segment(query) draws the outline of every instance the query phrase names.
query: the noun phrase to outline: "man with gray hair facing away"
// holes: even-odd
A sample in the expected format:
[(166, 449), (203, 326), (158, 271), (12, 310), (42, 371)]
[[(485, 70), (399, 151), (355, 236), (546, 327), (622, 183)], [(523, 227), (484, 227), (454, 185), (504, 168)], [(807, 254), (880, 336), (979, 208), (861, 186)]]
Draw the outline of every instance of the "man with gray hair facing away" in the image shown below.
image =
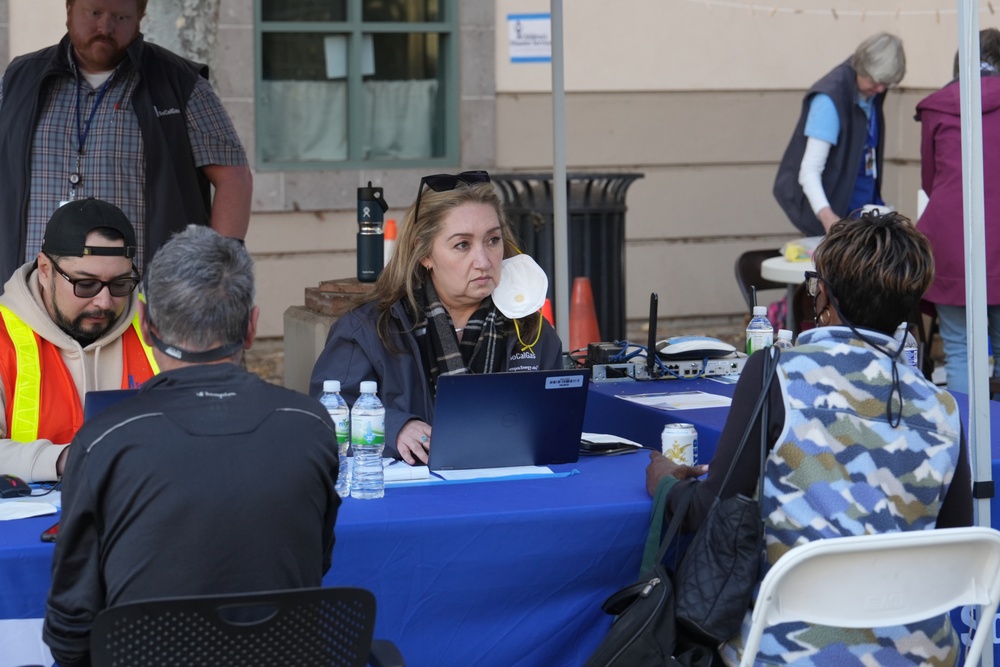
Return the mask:
[(807, 236), (824, 235), (832, 225), (866, 205), (883, 205), (881, 191), (885, 128), (883, 104), (888, 87), (901, 81), (905, 73), (905, 56), (900, 38), (885, 32), (870, 36), (858, 46), (853, 56), (838, 66), (811, 87), (804, 97), (799, 120), (780, 164), (773, 190), (774, 196), (793, 224)]
[(308, 396), (267, 383), (239, 366), (244, 352), (253, 343), (258, 319), (251, 257), (236, 240), (225, 238), (206, 227), (192, 225), (165, 244), (147, 268), (140, 314), (142, 335), (153, 347), (160, 374), (146, 382), (138, 394), (111, 407), (84, 424), (73, 441), (65, 472), (61, 529), (55, 552), (43, 637), (60, 667), (89, 666), (89, 637), (94, 618), (103, 608), (144, 599), (247, 592), (319, 586), (331, 563), (335, 521), (341, 500), (334, 489), (338, 472), (338, 453), (334, 425), (319, 402)]

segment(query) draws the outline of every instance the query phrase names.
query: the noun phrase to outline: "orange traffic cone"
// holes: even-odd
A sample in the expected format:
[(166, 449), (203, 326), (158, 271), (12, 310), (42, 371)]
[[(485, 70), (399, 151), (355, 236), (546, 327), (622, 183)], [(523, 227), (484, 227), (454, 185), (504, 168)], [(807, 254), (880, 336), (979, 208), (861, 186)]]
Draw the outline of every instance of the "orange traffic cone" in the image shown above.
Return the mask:
[(578, 277), (574, 279), (569, 318), (569, 346), (571, 351), (583, 350), (587, 348), (588, 343), (601, 341), (590, 281), (588, 277)]
[(546, 298), (543, 305), (541, 309), (542, 316), (547, 320), (550, 325), (554, 327), (554, 320), (551, 299)]

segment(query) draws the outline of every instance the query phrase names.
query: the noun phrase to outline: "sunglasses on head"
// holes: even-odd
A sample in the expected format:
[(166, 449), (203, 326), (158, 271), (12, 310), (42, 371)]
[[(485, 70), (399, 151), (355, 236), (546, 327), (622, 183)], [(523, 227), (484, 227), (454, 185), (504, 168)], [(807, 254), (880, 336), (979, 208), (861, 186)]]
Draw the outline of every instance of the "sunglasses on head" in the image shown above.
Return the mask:
[(417, 222), (421, 196), (425, 185), (435, 192), (444, 192), (454, 190), (460, 182), (470, 185), (490, 182), (490, 177), (488, 172), (484, 170), (462, 172), (458, 174), (435, 174), (422, 177), (420, 183), (414, 209), (413, 221)]
[(44, 253), (58, 273), (73, 286), (74, 295), (79, 298), (92, 298), (97, 296), (106, 286), (113, 297), (122, 297), (130, 295), (136, 288), (140, 280), (137, 275), (117, 278), (110, 281), (102, 281), (95, 278), (72, 278), (63, 270), (52, 257)]

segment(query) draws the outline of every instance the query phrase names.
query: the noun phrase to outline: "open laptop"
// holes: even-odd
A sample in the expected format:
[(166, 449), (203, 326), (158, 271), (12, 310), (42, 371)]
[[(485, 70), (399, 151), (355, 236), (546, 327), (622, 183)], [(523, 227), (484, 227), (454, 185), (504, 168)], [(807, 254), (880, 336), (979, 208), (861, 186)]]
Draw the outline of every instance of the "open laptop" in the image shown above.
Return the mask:
[(590, 371), (582, 369), (440, 376), (438, 382), (429, 464), (430, 470), (450, 470), (518, 466), (543, 466), (577, 461), (587, 397)]
[(136, 395), (140, 389), (119, 389), (115, 390), (98, 390), (86, 392), (84, 399), (84, 421), (88, 421), (99, 413), (126, 398)]

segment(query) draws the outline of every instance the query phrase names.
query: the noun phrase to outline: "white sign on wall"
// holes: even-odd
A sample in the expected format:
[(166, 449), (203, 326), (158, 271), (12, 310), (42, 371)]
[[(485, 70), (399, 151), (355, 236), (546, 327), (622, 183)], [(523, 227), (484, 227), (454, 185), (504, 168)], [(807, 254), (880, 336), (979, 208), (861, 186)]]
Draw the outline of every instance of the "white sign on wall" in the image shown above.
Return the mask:
[(508, 26), (508, 38), (510, 58), (511, 63), (546, 63), (551, 62), (551, 15), (547, 13), (535, 13), (533, 14), (509, 14), (507, 18)]

